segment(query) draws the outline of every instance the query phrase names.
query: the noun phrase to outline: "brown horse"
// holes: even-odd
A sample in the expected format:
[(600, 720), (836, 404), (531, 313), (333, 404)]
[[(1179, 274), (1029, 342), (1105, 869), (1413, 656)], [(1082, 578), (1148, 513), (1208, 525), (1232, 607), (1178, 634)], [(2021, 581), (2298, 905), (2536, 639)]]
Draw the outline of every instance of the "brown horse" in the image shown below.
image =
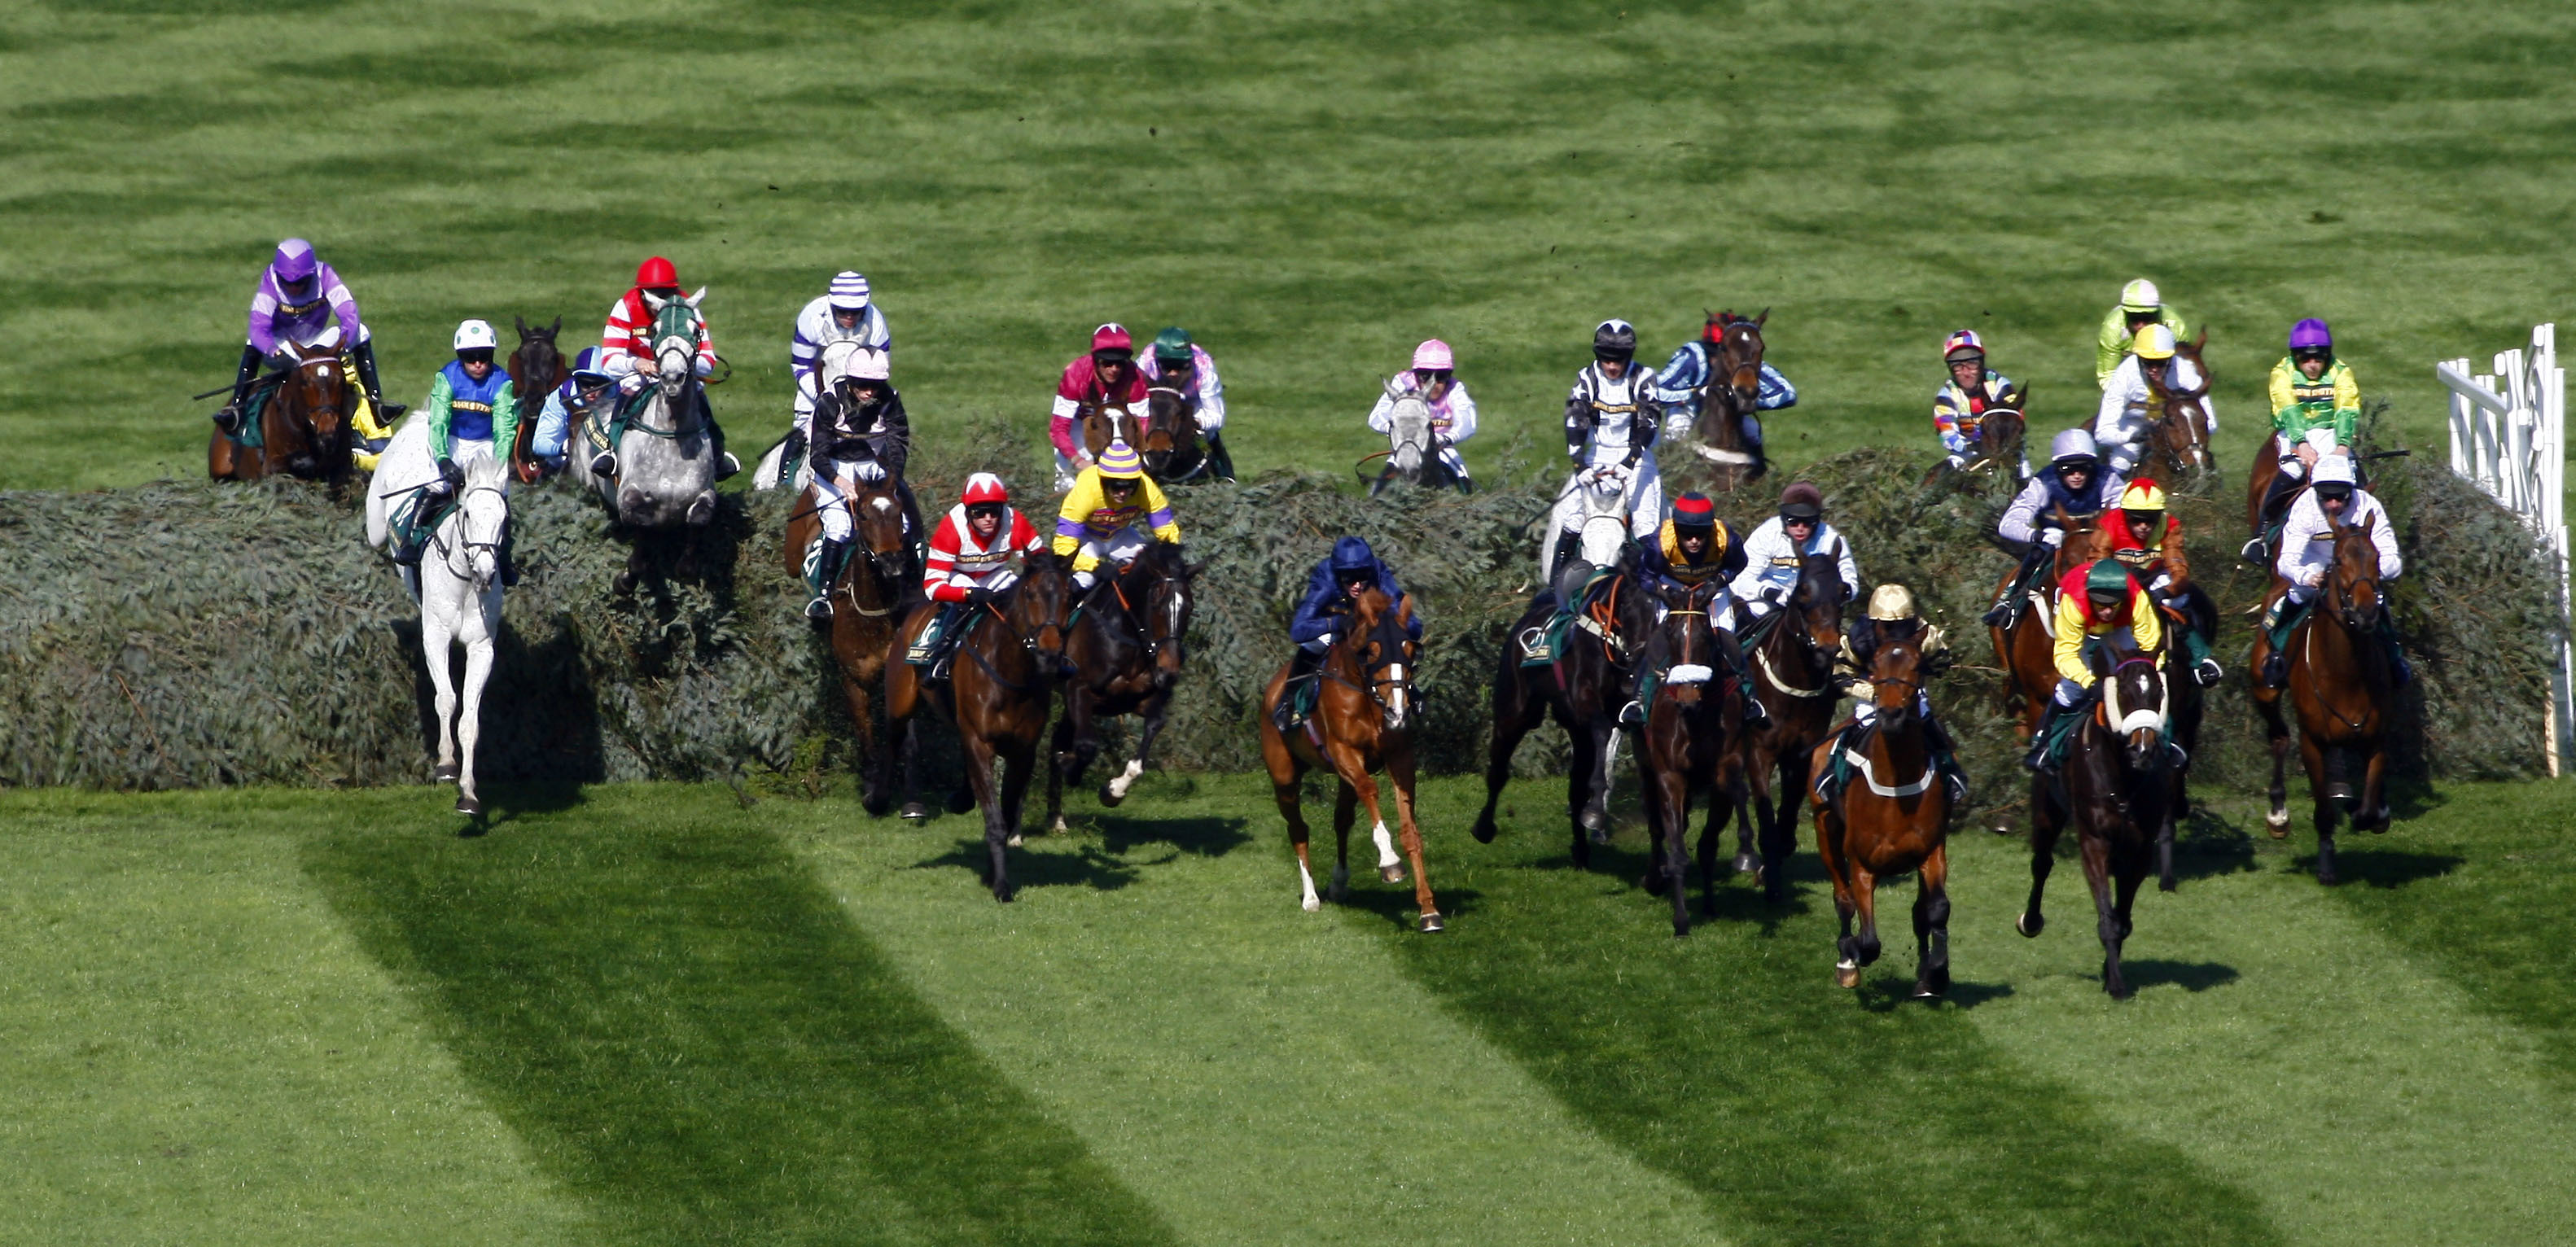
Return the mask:
[[(2247, 473), (2246, 519), (2249, 536), (2260, 537), (2268, 524), (2264, 504), (2282, 470), (2279, 460), (2279, 448), (2275, 437), (2268, 434), (2259, 438), (2254, 460)], [(2285, 495), (2283, 510), (2288, 499), (2296, 495)]]
[(1730, 490), (1760, 477), (1767, 468), (1760, 454), (1742, 431), (1744, 418), (1756, 418), (1760, 376), (1765, 348), (1762, 332), (1769, 308), (1750, 319), (1725, 310), (1717, 313), (1721, 336), (1709, 349), (1708, 375), (1701, 389), (1701, 412), (1695, 431), (1704, 444), (1694, 449), (1717, 466), (1714, 488)]
[(1072, 671), (1065, 686), (1065, 712), (1053, 731), (1047, 792), (1047, 825), (1050, 831), (1063, 831), (1062, 792), (1066, 781), (1077, 783), (1102, 748), (1095, 729), (1101, 718), (1135, 714), (1142, 722), (1134, 757), (1097, 792), (1103, 806), (1117, 806), (1144, 770), (1151, 747), (1161, 730), (1184, 663), (1185, 640), (1193, 610), (1192, 579), (1202, 566), (1189, 565), (1180, 546), (1154, 541), (1126, 566), (1102, 577), (1083, 600), (1065, 649)]
[[(1816, 747), (1809, 762), (1815, 773), (1824, 774), (1838, 748), (1844, 751), (1852, 782), (1820, 801), (1815, 818), (1819, 854), (1832, 883), (1840, 927), (1836, 980), (1841, 987), (1857, 987), (1862, 968), (1875, 962), (1882, 948), (1874, 917), (1874, 892), (1880, 878), (1920, 872), (1912, 919), (1918, 942), (1918, 976), (1911, 995), (1918, 1000), (1941, 997), (1950, 987), (1947, 946), (1946, 823), (1951, 812), (1948, 786), (1937, 776), (1918, 702), (1927, 674), (1920, 631), (1883, 641), (1875, 651), (1868, 674), (1876, 716), (1872, 726), (1851, 736), (1833, 735)], [(1856, 913), (1860, 923), (1857, 936), (1851, 927)]]
[(1977, 437), (1970, 442), (1971, 453), (1967, 466), (1955, 468), (1948, 457), (1941, 459), (1924, 475), (1923, 484), (1930, 485), (1953, 472), (1968, 473), (1994, 471), (2009, 475), (2016, 483), (2024, 479), (2022, 468), (2027, 436), (2026, 415), (2028, 392), (2027, 388), (2013, 390), (1985, 409), (1979, 419)]
[(1265, 685), (1259, 727), (1263, 756), (1299, 863), (1303, 909), (1320, 910), (1309, 861), (1309, 830), (1302, 814), (1302, 778), (1309, 769), (1329, 767), (1339, 779), (1335, 815), (1338, 858), (1328, 894), (1338, 903), (1347, 896), (1349, 835), (1357, 802), (1368, 809), (1383, 881), (1400, 884), (1405, 877), (1382, 813), (1374, 772), (1383, 768), (1394, 791), (1401, 847), (1411, 864), (1421, 932), (1439, 932), (1445, 925), (1428, 882), (1415, 806), (1415, 764), (1411, 734), (1416, 707), (1412, 680), (1420, 645), (1411, 637), (1412, 599), (1392, 603), (1373, 587), (1353, 599), (1349, 623), (1321, 660), (1315, 711), (1292, 739), (1279, 732), (1275, 712), (1287, 684), (1286, 664)]
[(2104, 948), (2104, 989), (2116, 999), (2132, 995), (2120, 969), (2123, 943), (2133, 929), (2131, 915), (2136, 894), (2150, 870), (2152, 850), (2172, 790), (2169, 747), (2166, 740), (2167, 686), (2159, 655), (2128, 649), (2105, 649), (2109, 672), (2098, 685), (2102, 695), (2074, 729), (2060, 770), (2035, 776), (2031, 788), (2033, 881), (2025, 911), (2014, 924), (2023, 937), (2037, 937), (2045, 927), (2041, 896), (2054, 863), (2055, 843), (2071, 820), (2078, 832), (2080, 857), (2097, 909), (2097, 929)]
[[(2285, 689), (2265, 688), (2257, 678), (2253, 700), (2264, 722), (2272, 759), (2267, 826), (2273, 838), (2285, 838), (2289, 822), (2284, 775), (2289, 732), (2280, 703), (2285, 693), (2296, 709), (2302, 759), (2310, 782), (2318, 847), (2315, 871), (2320, 883), (2337, 883), (2333, 834), (2341, 813), (2348, 806), (2355, 831), (2384, 832), (2391, 821), (2384, 788), (2387, 764), (2385, 734), (2392, 721), (2398, 680), (2378, 635), (2387, 609), (2373, 532), (2381, 517), (2373, 515), (2360, 524), (2336, 529), (2332, 564), (2309, 613), (2287, 636), (2288, 682)], [(2258, 629), (2250, 669), (2259, 673), (2270, 646)], [(2357, 795), (2350, 774), (2357, 760), (2363, 777)], [(2276, 579), (2272, 597), (2284, 595), (2289, 587)]]
[[(894, 476), (875, 482), (847, 481), (846, 502), (854, 524), (854, 550), (832, 587), (829, 637), (858, 739), (863, 806), (872, 814), (883, 815), (891, 804), (887, 792), (898, 756), (910, 759), (911, 734), (890, 715), (886, 733), (880, 737), (871, 713), (872, 694), (883, 688), (899, 612), (920, 598), (920, 590)], [(783, 559), (790, 578), (802, 579), (821, 530), (816, 491), (809, 484), (787, 526)], [(926, 816), (927, 810), (906, 809), (906, 817)]]
[(2183, 363), (2188, 362), (2199, 383), (2194, 387), (2168, 387), (2163, 378), (2150, 374), (2147, 378), (2158, 414), (2148, 429), (2148, 454), (2151, 461), (2160, 460), (2169, 476), (2210, 471), (2216, 466), (2210, 447), (2210, 415), (2206, 401), (2213, 382), (2203, 356), (2207, 335), (2205, 328), (2194, 342), (2176, 344), (2175, 362), (2167, 375), (2179, 375)]
[(253, 387), (272, 390), (260, 416), (261, 447), (246, 446), (217, 429), (208, 446), (210, 479), (256, 480), (280, 470), (303, 479), (322, 479), (335, 484), (345, 480), (350, 468), (348, 415), (353, 394), (341, 356), (328, 348), (302, 348), (281, 341), (278, 348), (290, 355), (292, 366), (260, 378)]
[[(947, 683), (934, 685), (920, 683), (914, 668), (898, 659), (888, 663), (885, 678), (887, 714), (891, 725), (908, 725), (925, 702), (958, 731), (965, 756), (966, 780), (984, 817), (991, 892), (999, 902), (1014, 899), (1006, 861), (1006, 849), (1021, 842), (1017, 826), (1041, 736), (1045, 731), (1055, 683), (1065, 668), (1064, 651), (1074, 609), (1070, 561), (1042, 550), (1025, 556), (1020, 580), (997, 601), (977, 607), (976, 625), (957, 642), (958, 657)], [(927, 602), (907, 620), (894, 642), (907, 647), (931, 615)], [(992, 769), (997, 756), (1004, 766), (998, 785)]]
[(1661, 594), (1664, 613), (1648, 644), (1645, 661), (1662, 674), (1639, 735), (1638, 754), (1645, 804), (1657, 848), (1644, 884), (1650, 892), (1669, 892), (1676, 938), (1689, 934), (1686, 843), (1692, 795), (1707, 794), (1710, 809), (1701, 837), (1704, 890), (1712, 907), (1716, 845), (1724, 830), (1726, 742), (1743, 727), (1740, 697), (1727, 697), (1715, 675), (1721, 663), (1710, 607), (1726, 586), (1714, 578), (1697, 586), (1665, 588)]
[(1160, 484), (1177, 484), (1198, 477), (1208, 466), (1200, 441), (1200, 432), (1196, 417), (1197, 402), (1195, 396), (1173, 385), (1155, 385), (1148, 390), (1148, 408), (1141, 444), (1137, 447), (1146, 471)]
[(1079, 404), (1074, 419), (1081, 444), (1093, 459), (1097, 460), (1113, 441), (1122, 441), (1133, 447), (1142, 439), (1142, 430), (1137, 427), (1137, 421), (1125, 407), (1094, 401)]
[(1578, 865), (1589, 866), (1591, 844), (1609, 842), (1612, 745), (1620, 712), (1630, 695), (1629, 673), (1653, 628), (1652, 608), (1637, 583), (1632, 549), (1624, 554), (1622, 570), (1593, 588), (1564, 637), (1555, 661), (1537, 666), (1523, 665), (1521, 638), (1548, 626), (1556, 612), (1551, 598), (1533, 604), (1506, 635), (1492, 689), (1492, 733), (1486, 777), (1487, 798), (1472, 831), (1480, 842), (1490, 843), (1497, 833), (1495, 810), (1512, 770), (1512, 756), (1522, 738), (1550, 716), (1568, 733), (1572, 746), (1567, 806), (1572, 827), (1572, 856)]
[[(1728, 784), (1719, 815), (1734, 814), (1739, 825), (1737, 871), (1754, 870), (1771, 902), (1788, 899), (1788, 865), (1797, 837), (1796, 822), (1807, 795), (1811, 751), (1827, 733), (1838, 696), (1830, 673), (1842, 639), (1842, 616), (1847, 590), (1839, 572), (1841, 549), (1835, 552), (1809, 554), (1803, 559), (1797, 586), (1758, 640), (1745, 647), (1751, 671), (1745, 682), (1767, 714), (1767, 723), (1736, 733), (1729, 743)], [(1757, 868), (1753, 854), (1758, 818), (1760, 856)], [(1714, 864), (1704, 845), (1703, 867)]]
[(556, 345), (562, 322), (559, 315), (550, 327), (532, 328), (521, 318), (514, 318), (520, 342), (507, 361), (506, 369), (522, 409), (518, 429), (510, 454), (511, 470), (522, 484), (533, 483), (542, 472), (530, 452), (539, 412), (567, 374), (566, 364)]
[[(2036, 729), (2059, 679), (2054, 660), (2054, 616), (2058, 584), (2070, 570), (2108, 553), (2107, 534), (2100, 528), (2098, 516), (2072, 517), (2060, 508), (2055, 516), (2065, 538), (2052, 555), (2046, 580), (2029, 588), (2004, 625), (1989, 628), (1993, 649), (2006, 676), (2002, 691), (2002, 713), (2017, 719), (2016, 734), (2026, 742)], [(1998, 582), (1995, 592), (1999, 597), (2018, 573), (2017, 567)]]

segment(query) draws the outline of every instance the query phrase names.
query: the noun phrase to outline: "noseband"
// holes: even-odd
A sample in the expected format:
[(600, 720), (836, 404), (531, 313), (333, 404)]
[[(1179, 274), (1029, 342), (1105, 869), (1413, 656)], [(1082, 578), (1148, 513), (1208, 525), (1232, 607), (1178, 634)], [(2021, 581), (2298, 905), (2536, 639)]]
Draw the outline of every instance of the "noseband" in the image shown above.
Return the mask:
[[(470, 486), (458, 497), (455, 508), (456, 522), (452, 540), (447, 534), (447, 527), (443, 525), (434, 533), (432, 539), (451, 574), (463, 579), (471, 579), (470, 559), (475, 552), (488, 550), (497, 552), (501, 540), (497, 531), (491, 541), (474, 541), (469, 538), (466, 529), (468, 500), (478, 494), (490, 494), (503, 498), (505, 509), (504, 524), (506, 524), (506, 493), (497, 485)], [(461, 551), (469, 560), (468, 566), (461, 569), (457, 566), (456, 557)]]

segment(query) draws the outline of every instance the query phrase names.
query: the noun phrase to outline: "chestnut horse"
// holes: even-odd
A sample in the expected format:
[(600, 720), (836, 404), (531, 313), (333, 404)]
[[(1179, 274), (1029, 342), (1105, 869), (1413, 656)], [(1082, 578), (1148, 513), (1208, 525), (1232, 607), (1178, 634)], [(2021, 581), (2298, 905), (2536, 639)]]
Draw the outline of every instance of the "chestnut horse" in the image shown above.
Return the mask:
[[(885, 735), (879, 735), (871, 713), (872, 695), (882, 689), (900, 611), (919, 598), (919, 574), (913, 562), (895, 477), (871, 483), (848, 478), (844, 504), (852, 514), (855, 540), (852, 554), (831, 588), (830, 642), (858, 739), (862, 805), (872, 814), (883, 815), (891, 805), (887, 791), (899, 756), (909, 762), (912, 741), (908, 729), (890, 715)], [(819, 557), (820, 520), (816, 493), (809, 484), (785, 528), (784, 563), (790, 578), (804, 579), (808, 559)], [(906, 809), (907, 817), (925, 816), (927, 811)]]
[(1196, 396), (1177, 387), (1157, 384), (1148, 390), (1148, 409), (1141, 444), (1136, 446), (1148, 474), (1161, 484), (1183, 483), (1199, 476), (1208, 466), (1200, 441)]
[[(1065, 668), (1064, 652), (1074, 606), (1069, 559), (1042, 550), (1025, 556), (1020, 579), (996, 601), (976, 607), (975, 626), (957, 642), (958, 655), (947, 683), (925, 686), (910, 663), (889, 661), (885, 674), (886, 708), (892, 730), (905, 730), (925, 703), (958, 731), (963, 749), (967, 782), (984, 817), (990, 888), (997, 901), (1009, 902), (1015, 894), (1007, 870), (1007, 847), (1020, 843), (1019, 818), (1057, 680)], [(895, 642), (907, 646), (930, 616), (927, 606), (915, 611)], [(1004, 766), (998, 784), (992, 769), (997, 756)]]
[[(1839, 695), (1831, 678), (1832, 662), (1842, 643), (1842, 614), (1847, 590), (1838, 569), (1844, 550), (1839, 541), (1835, 552), (1806, 554), (1795, 589), (1757, 641), (1744, 647), (1751, 670), (1745, 682), (1766, 713), (1767, 723), (1736, 733), (1729, 743), (1729, 781), (1719, 817), (1731, 812), (1739, 821), (1737, 872), (1752, 870), (1763, 884), (1767, 899), (1776, 902), (1789, 898), (1788, 864), (1797, 838), (1796, 822), (1807, 795), (1811, 751), (1827, 733)], [(1759, 822), (1759, 861), (1753, 859), (1757, 818)], [(1714, 860), (1703, 852), (1704, 868)]]
[(530, 451), (539, 416), (549, 396), (561, 386), (568, 369), (556, 346), (562, 322), (559, 315), (550, 327), (531, 328), (522, 317), (513, 317), (521, 341), (507, 361), (506, 372), (511, 377), (522, 413), (510, 455), (511, 470), (522, 484), (532, 483), (542, 474)]
[(1882, 948), (1874, 916), (1874, 891), (1880, 879), (1918, 871), (1918, 893), (1911, 913), (1918, 942), (1918, 972), (1912, 998), (1929, 1000), (1946, 994), (1950, 985), (1947, 945), (1946, 824), (1951, 812), (1948, 787), (1937, 774), (1918, 700), (1928, 675), (1920, 631), (1881, 642), (1867, 672), (1877, 717), (1871, 727), (1849, 738), (1837, 732), (1815, 748), (1810, 761), (1815, 774), (1824, 775), (1836, 749), (1843, 749), (1852, 780), (1835, 793), (1821, 794), (1815, 820), (1819, 853), (1832, 884), (1840, 929), (1836, 981), (1844, 988), (1858, 987), (1861, 969), (1875, 962)]
[(1153, 541), (1126, 566), (1105, 573), (1083, 599), (1065, 647), (1071, 670), (1065, 686), (1065, 712), (1052, 733), (1046, 822), (1050, 831), (1063, 831), (1062, 790), (1067, 781), (1078, 783), (1101, 749), (1095, 728), (1100, 718), (1135, 714), (1142, 724), (1134, 757), (1097, 792), (1104, 806), (1118, 806), (1145, 768), (1152, 744), (1161, 731), (1185, 658), (1185, 639), (1193, 610), (1192, 579), (1203, 565), (1190, 565), (1179, 545)]
[[(2002, 693), (2002, 713), (2017, 719), (2016, 734), (2026, 742), (2035, 731), (2059, 680), (2054, 657), (2054, 617), (2058, 584), (2070, 570), (2108, 554), (2109, 544), (2096, 516), (2071, 517), (2060, 508), (2055, 517), (2066, 538), (2053, 553), (2045, 580), (2028, 588), (2003, 627), (1989, 627), (1992, 645), (2005, 675)], [(1997, 584), (1996, 593), (2000, 595), (2018, 572), (2018, 567)]]
[(1133, 448), (1142, 441), (1143, 432), (1125, 406), (1094, 401), (1079, 404), (1074, 419), (1081, 444), (1095, 462), (1112, 442), (1124, 442)]
[(2045, 927), (2041, 896), (2054, 863), (2055, 843), (2071, 820), (2076, 829), (2083, 868), (2096, 905), (2098, 933), (2104, 948), (2104, 991), (2120, 1000), (2133, 994), (2121, 972), (2122, 946), (2133, 927), (2131, 916), (2135, 897), (2150, 869), (2153, 846), (2173, 789), (2166, 735), (2168, 686), (2159, 654), (2108, 647), (2102, 651), (2112, 671), (2100, 680), (2100, 696), (2073, 730), (2061, 768), (2034, 776), (2031, 789), (2033, 881), (2026, 908), (2014, 925), (2024, 937), (2037, 937)]
[(1769, 311), (1767, 307), (1754, 318), (1743, 318), (1728, 311), (1719, 311), (1720, 338), (1709, 350), (1707, 377), (1701, 389), (1701, 412), (1695, 431), (1704, 444), (1694, 449), (1704, 458), (1718, 465), (1713, 488), (1729, 490), (1760, 477), (1767, 467), (1741, 428), (1744, 417), (1756, 418), (1760, 376), (1765, 347), (1761, 332)]
[(1302, 814), (1302, 778), (1309, 769), (1329, 767), (1338, 779), (1335, 819), (1338, 858), (1328, 893), (1338, 903), (1347, 896), (1349, 838), (1356, 802), (1367, 807), (1383, 881), (1398, 884), (1406, 878), (1382, 812), (1374, 772), (1383, 768), (1394, 791), (1400, 843), (1411, 864), (1421, 932), (1443, 931), (1444, 923), (1428, 881), (1415, 805), (1415, 763), (1411, 734), (1416, 708), (1412, 681), (1420, 646), (1411, 636), (1412, 599), (1391, 603), (1381, 591), (1370, 587), (1353, 599), (1349, 621), (1319, 664), (1320, 685), (1313, 714), (1293, 738), (1281, 735), (1275, 715), (1289, 673), (1286, 664), (1265, 685), (1259, 724), (1262, 751), (1299, 865), (1303, 908), (1311, 913), (1321, 908), (1309, 861), (1309, 830)]
[(1741, 697), (1726, 696), (1717, 677), (1720, 652), (1709, 610), (1726, 585), (1714, 578), (1697, 586), (1667, 586), (1660, 594), (1664, 612), (1648, 643), (1645, 661), (1661, 673), (1653, 700), (1646, 708), (1637, 753), (1647, 814), (1656, 845), (1645, 883), (1648, 892), (1669, 892), (1675, 937), (1689, 934), (1686, 844), (1692, 795), (1706, 794), (1710, 809), (1700, 839), (1705, 904), (1713, 908), (1716, 843), (1723, 834), (1727, 802), (1722, 799), (1727, 740), (1742, 729)]
[[(2384, 787), (2388, 761), (2384, 735), (2392, 721), (2398, 682), (2378, 633), (2387, 610), (2373, 531), (2382, 518), (2375, 513), (2361, 524), (2336, 529), (2332, 564), (2306, 617), (2287, 636), (2288, 682), (2285, 689), (2264, 688), (2258, 677), (2252, 700), (2264, 721), (2273, 764), (2266, 826), (2274, 839), (2286, 837), (2289, 819), (2283, 775), (2290, 736), (2280, 702), (2286, 692), (2297, 714), (2301, 755), (2310, 782), (2318, 849), (2315, 872), (2321, 884), (2337, 883), (2333, 834), (2342, 811), (2349, 806), (2354, 830), (2384, 833), (2391, 820)], [(2270, 646), (2259, 632), (2251, 659), (2258, 673)], [(2363, 772), (2357, 795), (2350, 771), (2357, 760)], [(2287, 592), (2287, 584), (2276, 580), (2274, 596)]]
[(2205, 328), (2194, 342), (2178, 343), (2170, 376), (2180, 377), (2188, 363), (2190, 376), (2197, 378), (2196, 385), (2169, 386), (2161, 379), (2151, 375), (2147, 379), (2159, 415), (2149, 426), (2147, 453), (2150, 460), (2161, 460), (2169, 477), (2211, 471), (2216, 465), (2210, 449), (2211, 419), (2207, 399), (2213, 382), (2203, 357), (2207, 334)]
[(1633, 547), (1623, 550), (1621, 570), (1594, 588), (1566, 633), (1555, 661), (1539, 666), (1523, 666), (1521, 637), (1551, 624), (1553, 605), (1532, 605), (1507, 633), (1492, 689), (1492, 733), (1486, 777), (1487, 798), (1471, 832), (1481, 842), (1490, 843), (1496, 835), (1495, 808), (1511, 775), (1513, 754), (1523, 737), (1551, 715), (1570, 737), (1573, 756), (1567, 774), (1573, 860), (1588, 867), (1592, 843), (1608, 843), (1612, 748), (1619, 714), (1630, 695), (1629, 673), (1655, 625), (1649, 600), (1637, 585)]
[(351, 468), (348, 417), (352, 392), (341, 355), (328, 347), (301, 347), (281, 341), (278, 348), (289, 355), (292, 366), (259, 378), (252, 391), (271, 390), (258, 421), (261, 445), (251, 447), (216, 429), (209, 446), (209, 478), (254, 481), (281, 470), (300, 478), (342, 482)]

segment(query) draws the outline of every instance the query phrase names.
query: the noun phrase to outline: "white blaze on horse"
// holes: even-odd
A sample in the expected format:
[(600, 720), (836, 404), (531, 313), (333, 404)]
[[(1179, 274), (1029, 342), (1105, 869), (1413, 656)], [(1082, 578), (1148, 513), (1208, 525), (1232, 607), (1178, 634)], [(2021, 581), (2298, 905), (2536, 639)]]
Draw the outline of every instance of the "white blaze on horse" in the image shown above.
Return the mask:
[[(476, 454), (463, 461), (464, 483), (450, 506), (426, 535), (417, 567), (404, 567), (404, 580), (420, 605), (423, 654), (434, 688), (439, 737), (435, 778), (459, 783), (458, 813), (476, 815), (483, 811), (473, 776), (481, 697), (492, 670), (502, 611), (499, 548), (507, 527), (506, 465), (497, 457)], [(425, 421), (415, 416), (397, 432), (370, 487), (367, 502), (368, 540), (379, 547), (400, 535), (396, 530), (429, 519), (410, 515), (437, 472), (428, 460)], [(462, 644), (466, 653), (462, 708), (451, 670), (451, 645)]]

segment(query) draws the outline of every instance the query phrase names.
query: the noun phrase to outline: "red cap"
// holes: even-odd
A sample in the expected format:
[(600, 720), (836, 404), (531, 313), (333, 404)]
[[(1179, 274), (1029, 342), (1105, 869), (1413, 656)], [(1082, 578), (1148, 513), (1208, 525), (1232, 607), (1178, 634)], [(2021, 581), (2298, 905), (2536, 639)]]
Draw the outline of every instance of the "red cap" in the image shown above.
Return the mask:
[(978, 472), (969, 477), (965, 487), (962, 499), (963, 504), (970, 506), (988, 503), (1006, 503), (1010, 500), (1007, 489), (999, 476), (986, 472)]
[(665, 257), (656, 256), (648, 259), (640, 265), (636, 275), (636, 286), (647, 289), (675, 287), (679, 284), (674, 264)]
[(1133, 347), (1132, 337), (1124, 326), (1114, 322), (1100, 325), (1095, 331), (1092, 338), (1091, 350), (1097, 352), (1108, 350), (1126, 351), (1132, 353)]
[(1713, 502), (1705, 494), (1694, 491), (1682, 494), (1673, 502), (1672, 513), (1675, 524), (1681, 527), (1712, 527), (1715, 521)]

